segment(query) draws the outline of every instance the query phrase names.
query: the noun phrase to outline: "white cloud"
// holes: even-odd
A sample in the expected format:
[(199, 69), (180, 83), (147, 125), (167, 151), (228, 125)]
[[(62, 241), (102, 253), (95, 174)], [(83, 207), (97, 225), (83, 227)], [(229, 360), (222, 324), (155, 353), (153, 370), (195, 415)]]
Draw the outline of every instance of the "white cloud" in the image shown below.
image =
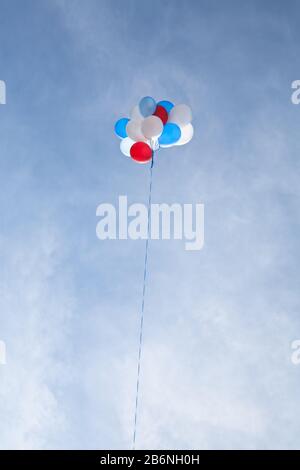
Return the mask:
[(1, 448), (30, 449), (46, 448), (55, 442), (54, 437), (58, 429), (62, 432), (65, 425), (65, 412), (60, 402), (59, 395), (70, 379), (69, 355), (70, 349), (69, 332), (73, 300), (71, 294), (68, 275), (61, 272), (61, 264), (64, 258), (64, 253), (59, 234), (49, 227), (42, 229), (33, 229), (30, 235), (25, 234), (23, 239), (2, 239), (2, 279), (0, 285), (0, 308), (4, 327), (1, 331), (7, 345), (7, 364), (0, 369), (1, 384), (0, 391), (1, 427), (0, 436)]

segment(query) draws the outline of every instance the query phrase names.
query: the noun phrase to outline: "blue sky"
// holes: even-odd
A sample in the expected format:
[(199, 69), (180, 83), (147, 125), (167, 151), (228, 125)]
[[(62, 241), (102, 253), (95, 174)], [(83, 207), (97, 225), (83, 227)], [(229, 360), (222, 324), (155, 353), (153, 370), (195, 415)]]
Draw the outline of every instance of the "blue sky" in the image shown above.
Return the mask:
[(291, 363), (291, 341), (300, 338), (299, 259), (300, 206), (299, 171), (299, 133), (300, 107), (291, 104), (291, 82), (299, 78), (299, 4), (295, 1), (156, 1), (0, 0), (0, 78), (7, 84), (7, 104), (0, 107), (0, 182), (1, 186), (0, 277), (0, 337), (7, 345), (7, 364), (0, 367), (0, 449), (57, 449), (131, 448), (144, 241), (99, 241), (96, 237), (96, 207), (102, 202), (116, 203), (119, 195), (127, 195), (129, 202), (147, 202), (149, 167), (135, 164), (121, 154), (112, 128), (116, 119), (127, 114), (143, 95), (189, 104), (193, 108), (195, 135), (190, 145), (161, 151), (154, 167), (153, 202), (205, 203), (205, 248), (199, 252), (186, 252), (182, 241), (154, 241), (150, 243), (148, 287), (145, 312), (145, 335), (137, 448), (263, 449), (274, 448), (299, 448), (300, 414), (299, 394), (300, 368)]

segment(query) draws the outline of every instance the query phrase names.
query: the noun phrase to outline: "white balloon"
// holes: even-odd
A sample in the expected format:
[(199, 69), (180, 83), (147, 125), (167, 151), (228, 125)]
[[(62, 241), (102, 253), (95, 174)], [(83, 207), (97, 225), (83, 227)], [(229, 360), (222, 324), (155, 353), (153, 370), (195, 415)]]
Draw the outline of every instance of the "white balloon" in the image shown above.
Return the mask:
[(180, 105), (175, 105), (171, 110), (169, 114), (168, 122), (171, 122), (176, 124), (180, 126), (181, 127), (185, 126), (191, 122), (192, 120), (192, 113), (190, 107), (184, 104), (178, 104)]
[(188, 124), (188, 125), (181, 127), (181, 135), (180, 139), (173, 145), (183, 145), (189, 142), (192, 138), (194, 133), (194, 129), (192, 125), (193, 124)]
[(159, 117), (153, 115), (146, 118), (142, 122), (141, 126), (142, 132), (147, 139), (158, 138), (162, 134), (163, 130), (163, 123)]
[(131, 110), (130, 117), (133, 120), (143, 120), (144, 118), (140, 112), (139, 106), (137, 105)]
[(141, 126), (143, 121), (133, 119), (129, 121), (126, 127), (126, 130), (128, 137), (135, 141), (145, 141), (145, 137), (142, 131)]
[(135, 141), (128, 137), (127, 137), (123, 139), (122, 140), (120, 143), (120, 149), (122, 153), (126, 156), (130, 157), (130, 150), (132, 146), (135, 142)]

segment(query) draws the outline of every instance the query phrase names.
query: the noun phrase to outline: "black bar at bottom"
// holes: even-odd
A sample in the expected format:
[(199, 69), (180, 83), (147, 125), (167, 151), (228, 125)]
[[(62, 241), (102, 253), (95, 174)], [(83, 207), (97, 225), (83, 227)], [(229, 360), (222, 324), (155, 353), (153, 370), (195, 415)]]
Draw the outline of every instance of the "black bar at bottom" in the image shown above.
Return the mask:
[[(274, 458), (274, 451), (196, 451), (178, 450), (174, 451), (168, 450), (127, 451), (119, 450), (90, 450), (86, 451), (82, 450), (76, 450), (18, 451), (0, 451), (0, 463), (42, 465), (50, 466), (58, 464), (90, 466), (120, 465), (126, 468), (135, 468), (141, 465), (164, 465), (168, 466), (179, 465), (225, 464), (229, 462), (245, 463), (249, 464), (259, 462), (271, 462)], [(276, 463), (283, 463), (285, 466), (289, 457), (299, 458), (299, 451), (276, 451)]]

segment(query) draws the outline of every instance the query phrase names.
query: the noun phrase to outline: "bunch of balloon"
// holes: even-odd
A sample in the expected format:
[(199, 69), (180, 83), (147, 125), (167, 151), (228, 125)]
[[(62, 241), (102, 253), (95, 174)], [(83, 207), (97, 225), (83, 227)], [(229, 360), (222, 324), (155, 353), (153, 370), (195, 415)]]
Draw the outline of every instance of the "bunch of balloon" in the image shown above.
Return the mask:
[(121, 140), (120, 147), (121, 151), (124, 155), (132, 158), (135, 162), (144, 164), (150, 162), (153, 157), (153, 152), (161, 148), (165, 148), (188, 143), (192, 139), (194, 131), (191, 123), (192, 119), (192, 113), (190, 108), (184, 104), (173, 105), (170, 101), (164, 100), (157, 102), (150, 96), (146, 96), (140, 100), (139, 104), (135, 106), (132, 110), (129, 118), (122, 118), (117, 121), (115, 125), (115, 132)]
[(135, 448), (137, 425), (138, 407), (142, 344), (143, 332), (144, 305), (147, 277), (148, 246), (150, 234), (150, 213), (152, 193), (152, 182), (153, 154), (160, 148), (165, 148), (188, 143), (193, 138), (192, 114), (191, 110), (187, 105), (183, 104), (175, 105), (169, 101), (164, 100), (157, 103), (152, 97), (146, 96), (140, 100), (139, 104), (133, 108), (129, 118), (122, 118), (117, 121), (115, 125), (115, 132), (121, 140), (120, 147), (122, 153), (126, 156), (131, 157), (135, 162), (143, 164), (151, 162), (148, 207), (148, 231), (145, 250), (143, 283), (141, 309), (141, 314), (139, 340), (139, 347), (137, 371), (136, 392), (133, 437), (133, 450)]

